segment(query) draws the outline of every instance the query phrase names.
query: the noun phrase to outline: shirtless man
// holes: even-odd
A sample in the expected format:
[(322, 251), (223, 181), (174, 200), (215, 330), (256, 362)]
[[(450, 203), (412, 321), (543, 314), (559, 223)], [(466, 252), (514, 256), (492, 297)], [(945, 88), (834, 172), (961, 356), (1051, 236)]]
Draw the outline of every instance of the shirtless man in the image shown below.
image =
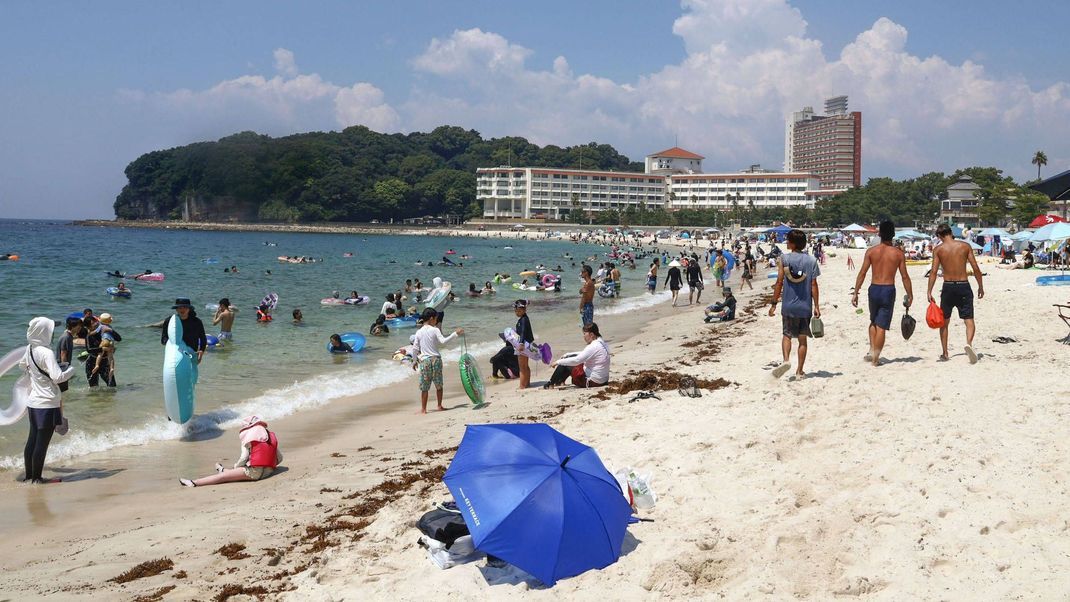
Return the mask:
[(895, 278), (897, 270), (901, 276), (906, 293), (906, 305), (908, 309), (913, 301), (912, 284), (908, 274), (903, 251), (892, 244), (895, 234), (894, 224), (890, 221), (884, 221), (879, 224), (880, 244), (866, 250), (863, 263), (857, 277), (851, 303), (857, 308), (860, 289), (870, 268), (873, 272), (871, 284), (868, 290), (868, 299), (870, 316), (869, 335), (870, 350), (865, 359), (877, 367), (886, 339), (886, 333), (890, 329), (896, 297)]
[(929, 274), (927, 294), (929, 302), (935, 302), (932, 293), (939, 269), (943, 270), (944, 281), (941, 292), (941, 307), (944, 317), (945, 324), (940, 330), (942, 349), (941, 361), (948, 361), (948, 323), (953, 308), (958, 308), (959, 317), (965, 322), (967, 343), (965, 350), (971, 364), (976, 363), (978, 358), (972, 346), (975, 328), (973, 301), (973, 292), (967, 279), (967, 264), (971, 267), (977, 282), (977, 299), (983, 299), (984, 291), (981, 270), (968, 243), (954, 239), (950, 226), (942, 223), (935, 231), (942, 243), (933, 249), (933, 262)]
[(231, 307), (230, 302), (228, 298), (224, 298), (219, 301), (219, 306), (212, 320), (213, 325), (220, 324), (220, 331), (217, 338), (221, 341), (233, 340), (232, 329), (237, 310)]
[(593, 299), (595, 291), (595, 283), (592, 277), (592, 268), (588, 265), (584, 264), (581, 269), (581, 275), (583, 282), (580, 291), (581, 298), (580, 301), (581, 325), (586, 326), (593, 322), (593, 311), (594, 313)]

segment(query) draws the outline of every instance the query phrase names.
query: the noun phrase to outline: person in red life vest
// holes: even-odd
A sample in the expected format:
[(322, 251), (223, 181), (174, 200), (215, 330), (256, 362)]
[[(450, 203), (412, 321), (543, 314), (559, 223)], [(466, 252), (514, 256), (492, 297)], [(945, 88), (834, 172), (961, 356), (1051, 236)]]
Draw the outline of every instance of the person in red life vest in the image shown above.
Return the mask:
[(283, 456), (275, 433), (268, 430), (267, 425), (259, 416), (254, 415), (243, 419), (239, 435), (241, 443), (241, 456), (231, 469), (224, 468), (221, 464), (216, 463), (216, 474), (193, 480), (184, 478), (178, 479), (183, 486), (192, 487), (212, 485), (231, 482), (248, 481), (258, 481), (271, 475), (282, 460)]
[(263, 304), (258, 307), (256, 314), (256, 318), (257, 322), (270, 322), (273, 318), (270, 312), (270, 306)]

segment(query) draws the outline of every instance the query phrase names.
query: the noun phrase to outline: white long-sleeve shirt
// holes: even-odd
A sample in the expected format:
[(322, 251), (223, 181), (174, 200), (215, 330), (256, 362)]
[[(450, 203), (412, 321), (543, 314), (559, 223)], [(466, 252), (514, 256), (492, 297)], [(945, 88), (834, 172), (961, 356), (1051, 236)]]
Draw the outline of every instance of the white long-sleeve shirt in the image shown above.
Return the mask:
[(429, 325), (425, 325), (414, 335), (413, 344), (413, 353), (417, 358), (422, 357), (440, 357), (439, 346), (447, 343), (456, 338), (456, 333), (452, 333), (448, 336), (443, 336), (441, 332), (437, 327)]
[(53, 321), (49, 318), (39, 317), (33, 319), (27, 332), (27, 341), (29, 346), (19, 365), (29, 376), (30, 388), (27, 407), (42, 409), (61, 407), (61, 392), (56, 384), (69, 380), (75, 372), (75, 367), (60, 368), (54, 352), (50, 347), (53, 330)]
[(587, 380), (597, 383), (607, 383), (609, 379), (610, 365), (610, 353), (608, 347), (601, 338), (597, 338), (584, 348), (581, 352), (557, 359), (557, 365), (566, 366), (574, 366), (582, 364)]

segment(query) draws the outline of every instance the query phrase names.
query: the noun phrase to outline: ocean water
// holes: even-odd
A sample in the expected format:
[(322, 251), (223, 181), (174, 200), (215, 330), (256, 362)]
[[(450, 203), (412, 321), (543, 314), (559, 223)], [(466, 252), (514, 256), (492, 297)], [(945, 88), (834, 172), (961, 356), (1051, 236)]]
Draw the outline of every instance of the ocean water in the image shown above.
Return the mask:
[[(459, 300), (446, 310), (446, 329), (464, 326), (469, 352), (486, 355), (501, 346), (496, 333), (516, 322), (511, 303), (517, 298), (530, 298), (539, 317), (535, 324), (578, 319), (579, 260), (592, 256), (604, 262), (605, 247), (570, 242), (416, 236), (192, 231), (86, 227), (57, 223), (0, 220), (0, 253), (18, 253), (20, 261), (0, 261), (0, 356), (25, 343), (26, 324), (36, 315), (62, 320), (68, 314), (87, 307), (114, 315), (113, 327), (124, 337), (116, 351), (117, 388), (88, 388), (81, 362), (63, 404), (73, 427), (69, 436), (55, 438), (49, 452), (50, 462), (122, 446), (183, 437), (187, 433), (232, 426), (237, 419), (254, 411), (269, 420), (411, 378), (412, 370), (390, 359), (397, 347), (407, 344), (413, 329), (394, 329), (388, 337), (370, 337), (363, 353), (333, 356), (324, 349), (330, 333), (367, 332), (387, 294), (403, 287), (406, 278), (420, 279), (428, 289), (435, 275), (451, 282)], [(146, 326), (169, 316), (175, 297), (190, 297), (210, 335), (218, 332), (205, 305), (227, 296), (240, 310), (234, 326), (235, 342), (208, 354), (201, 365), (195, 419), (181, 427), (166, 421), (162, 399), (160, 330)], [(521, 292), (504, 283), (492, 297), (465, 296), (470, 281), (480, 286), (497, 272), (516, 274), (539, 264), (564, 267), (562, 293)], [(596, 299), (599, 315), (639, 310), (665, 298), (643, 294), (646, 261), (638, 261), (639, 270), (622, 270), (625, 296), (618, 300)], [(26, 424), (0, 427), (0, 469), (21, 468)], [(113, 269), (125, 273), (164, 272), (164, 282), (125, 281), (133, 293), (132, 299), (114, 299), (104, 290), (119, 281), (105, 274)], [(338, 290), (344, 296), (353, 289), (373, 299), (363, 306), (322, 306), (319, 301)], [(270, 291), (280, 295), (274, 323), (257, 324), (254, 306)], [(415, 261), (439, 261), (449, 248), (463, 267), (415, 266)], [(0, 379), (0, 403), (8, 403), (17, 368)], [(322, 258), (323, 262), (295, 265), (278, 262), (280, 254)], [(292, 325), (290, 315), (296, 307), (304, 312), (304, 324)], [(463, 352), (459, 344), (446, 353), (447, 362)], [(238, 273), (223, 273), (231, 265), (238, 266)]]

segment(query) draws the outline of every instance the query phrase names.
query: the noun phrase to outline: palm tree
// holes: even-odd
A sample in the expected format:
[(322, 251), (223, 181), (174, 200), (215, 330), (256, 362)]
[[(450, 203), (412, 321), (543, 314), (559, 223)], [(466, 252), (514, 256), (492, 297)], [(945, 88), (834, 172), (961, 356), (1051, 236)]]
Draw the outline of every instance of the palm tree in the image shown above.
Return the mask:
[(1041, 178), (1041, 167), (1046, 166), (1048, 161), (1046, 155), (1043, 151), (1038, 150), (1035, 154), (1031, 161), (1032, 164), (1036, 165), (1038, 170), (1038, 174), (1037, 179), (1040, 180)]

